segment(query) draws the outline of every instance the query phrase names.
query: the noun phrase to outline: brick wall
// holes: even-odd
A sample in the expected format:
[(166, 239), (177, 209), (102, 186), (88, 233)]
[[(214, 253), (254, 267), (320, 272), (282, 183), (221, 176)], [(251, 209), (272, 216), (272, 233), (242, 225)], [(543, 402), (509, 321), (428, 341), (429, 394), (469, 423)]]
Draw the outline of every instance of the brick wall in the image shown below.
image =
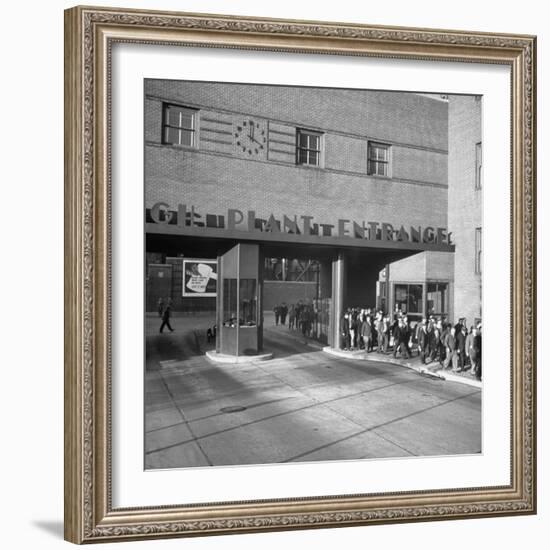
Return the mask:
[[(343, 89), (311, 88), (306, 87), (227, 84), (223, 83), (161, 80), (146, 79), (145, 84), (145, 93), (148, 97), (216, 111), (265, 118), (273, 121), (286, 122), (293, 126), (327, 130), (331, 129), (367, 137), (377, 140), (404, 143), (447, 151), (447, 104), (427, 97), (409, 93)], [(160, 124), (157, 117), (148, 118), (147, 124)]]
[(315, 282), (269, 281), (264, 281), (263, 300), (263, 309), (266, 311), (271, 311), (275, 305), (280, 304), (285, 301), (287, 305), (295, 304), (300, 300), (309, 302), (316, 297), (317, 286)]
[(441, 281), (451, 281), (454, 277), (454, 253), (429, 251), (423, 252), (390, 264), (390, 281), (419, 282), (426, 280)]
[(481, 141), (481, 101), (469, 96), (451, 96), (449, 103), (449, 226), (455, 246), (454, 309), (456, 317), (466, 317), (469, 324), (477, 317), (481, 317), (481, 275), (475, 273), (475, 227), (482, 227), (482, 190), (475, 190), (476, 143)]
[[(147, 80), (146, 85), (145, 117), (146, 127), (146, 207), (163, 200), (174, 207), (179, 203), (193, 204), (203, 212), (222, 213), (228, 208), (255, 209), (258, 216), (290, 214), (313, 214), (320, 222), (335, 223), (339, 217), (360, 221), (386, 221), (398, 226), (402, 224), (445, 226), (447, 218), (447, 103), (412, 94), (349, 90), (329, 90), (268, 86), (246, 86), (223, 84)], [(200, 108), (198, 148), (180, 148), (161, 145), (162, 117), (162, 100)], [(300, 126), (324, 132), (324, 168), (295, 165), (296, 129)], [(390, 144), (392, 163), (391, 178), (367, 176), (367, 151), (369, 139)], [(251, 116), (259, 126), (258, 131), (268, 136), (266, 147), (255, 154), (244, 153), (236, 143), (241, 140), (239, 129)]]
[[(456, 253), (426, 252), (391, 264), (390, 275), (391, 281), (421, 281), (424, 276), (425, 280), (450, 282), (451, 313), (455, 320), (459, 317), (466, 317), (469, 324), (482, 316), (481, 307), (481, 275), (475, 273), (475, 229), (482, 226), (482, 190), (476, 189), (475, 171), (476, 163), (476, 143), (481, 142), (481, 101), (472, 96), (449, 96), (448, 185), (448, 213), (447, 224)], [(433, 206), (438, 208), (437, 202)]]
[(455, 254), (444, 252), (435, 252), (432, 251), (424, 253), (426, 258), (426, 279), (433, 281), (450, 281), (454, 280), (454, 268)]
[(249, 161), (217, 155), (185, 151), (169, 147), (149, 146), (147, 150), (146, 173), (146, 203), (148, 207), (159, 201), (167, 202), (174, 210), (179, 202), (195, 206), (202, 212), (225, 214), (228, 208), (253, 209), (258, 216), (280, 215), (312, 215), (324, 223), (336, 223), (339, 218), (354, 219), (358, 221), (384, 221), (399, 226), (405, 224), (440, 227), (447, 225), (447, 189), (405, 184), (382, 178), (370, 178), (349, 174), (336, 174), (320, 169), (297, 166), (274, 165), (266, 162)]
[(389, 275), (390, 281), (395, 282), (423, 282), (426, 278), (426, 257), (427, 253), (423, 252), (390, 264)]

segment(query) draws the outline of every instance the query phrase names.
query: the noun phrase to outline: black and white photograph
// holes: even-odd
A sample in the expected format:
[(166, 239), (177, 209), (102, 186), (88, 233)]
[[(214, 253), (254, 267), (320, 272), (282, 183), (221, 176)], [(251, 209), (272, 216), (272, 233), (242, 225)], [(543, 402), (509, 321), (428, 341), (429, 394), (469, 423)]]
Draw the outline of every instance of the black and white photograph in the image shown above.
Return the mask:
[(145, 151), (145, 469), (155, 469), (479, 454), (483, 452), (481, 422), (482, 384), (483, 146), (481, 128), (483, 98), (476, 95), (146, 79), (144, 83)]

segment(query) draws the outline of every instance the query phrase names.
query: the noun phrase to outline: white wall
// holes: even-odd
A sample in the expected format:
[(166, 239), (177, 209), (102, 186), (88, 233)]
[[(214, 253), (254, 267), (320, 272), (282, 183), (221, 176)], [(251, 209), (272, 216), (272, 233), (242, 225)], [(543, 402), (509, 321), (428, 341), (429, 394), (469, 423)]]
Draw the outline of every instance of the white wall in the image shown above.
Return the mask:
[[(2, 159), (2, 289), (8, 289), (2, 300), (2, 335), (0, 419), (2, 423), (0, 451), (2, 547), (49, 550), (68, 546), (62, 540), (63, 497), (62, 490), (62, 153), (62, 75), (63, 26), (62, 9), (73, 3), (56, 0), (45, 2), (33, 1), (3, 4), (1, 113)], [(443, 4), (434, 0), (395, 0), (387, 4), (349, 0), (330, 2), (283, 0), (269, 2), (208, 0), (118, 1), (97, 4), (120, 6), (307, 19), (318, 19), (380, 24), (539, 34), (539, 101), (549, 88), (548, 64), (550, 35), (548, 14), (543, 13), (543, 1), (484, 3), (474, 0)], [(548, 535), (550, 493), (540, 490), (547, 477), (549, 435), (546, 423), (539, 420), (539, 516), (298, 532), (135, 543), (132, 548), (254, 549), (319, 547), (324, 548), (391, 548), (454, 549), (494, 547), (503, 550), (520, 548), (543, 548), (542, 536)], [(539, 391), (539, 418), (549, 417), (549, 377), (545, 371), (546, 357), (540, 352)], [(539, 103), (539, 164), (549, 146), (548, 101)], [(548, 186), (539, 190), (540, 231), (548, 229), (548, 221), (541, 214), (548, 207)], [(540, 326), (549, 319), (541, 301), (549, 295), (541, 283), (539, 293)], [(29, 128), (21, 125), (30, 115), (35, 140), (29, 143)], [(539, 269), (548, 268), (548, 254), (539, 256)], [(539, 182), (546, 181), (548, 173), (539, 167)], [(36, 268), (27, 269), (31, 258)]]

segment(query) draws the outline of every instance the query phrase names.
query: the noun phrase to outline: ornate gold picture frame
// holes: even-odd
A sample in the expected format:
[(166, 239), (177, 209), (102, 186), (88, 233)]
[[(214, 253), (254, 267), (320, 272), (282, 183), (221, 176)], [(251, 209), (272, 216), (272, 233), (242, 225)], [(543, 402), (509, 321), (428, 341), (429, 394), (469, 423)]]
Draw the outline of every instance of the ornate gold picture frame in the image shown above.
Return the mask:
[[(82, 543), (360, 525), (536, 513), (536, 256), (536, 139), (535, 116), (536, 80), (536, 38), (532, 36), (370, 26), (347, 24), (84, 7), (74, 7), (65, 12), (65, 524), (65, 539), (75, 543)], [(503, 65), (511, 70), (511, 266), (511, 414), (510, 484), (471, 488), (452, 487), (448, 489), (251, 500), (198, 504), (190, 502), (130, 508), (114, 508), (112, 498), (112, 432), (111, 411), (113, 406), (111, 336), (111, 133), (112, 47), (121, 43), (317, 54)]]

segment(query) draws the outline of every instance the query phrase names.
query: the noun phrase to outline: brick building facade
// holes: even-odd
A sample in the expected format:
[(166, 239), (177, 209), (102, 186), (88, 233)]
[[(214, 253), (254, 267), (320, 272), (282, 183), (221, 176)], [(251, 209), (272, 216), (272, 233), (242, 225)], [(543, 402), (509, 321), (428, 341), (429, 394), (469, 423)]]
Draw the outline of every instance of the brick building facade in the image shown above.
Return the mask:
[(448, 108), (448, 167), (447, 224), (455, 249), (454, 254), (425, 252), (391, 264), (387, 273), (381, 274), (381, 280), (388, 278), (390, 287), (389, 296), (389, 309), (393, 310), (400, 303), (396, 298), (395, 286), (405, 284), (422, 285), (423, 297), (421, 315), (431, 314), (443, 315), (452, 321), (464, 317), (468, 325), (476, 324), (482, 317), (482, 175), (481, 97), (477, 96), (461, 96), (451, 95), (444, 98)]
[[(347, 305), (397, 307), (422, 315), (442, 307), (450, 318), (459, 311), (466, 316), (480, 316), (480, 274), (468, 272), (475, 251), (476, 227), (481, 229), (479, 191), (473, 188), (466, 196), (461, 191), (478, 168), (475, 162), (480, 154), (480, 102), (468, 97), (446, 99), (411, 93), (157, 80), (145, 80), (145, 189), (147, 266), (169, 263), (174, 271), (171, 296), (176, 309), (186, 310), (216, 308), (215, 299), (181, 297), (178, 257), (217, 258), (241, 240), (260, 245), (262, 262), (267, 258), (303, 262), (304, 271), (296, 270), (294, 280), (262, 281), (266, 309), (278, 298), (289, 301), (315, 284), (317, 298), (329, 298), (332, 323), (338, 325), (339, 310)], [(148, 268), (147, 309), (154, 309), (156, 285)], [(408, 307), (415, 302), (418, 313)], [(446, 235), (453, 232), (452, 243)]]
[(449, 194), (448, 225), (453, 234), (456, 250), (454, 257), (454, 299), (456, 316), (465, 317), (467, 321), (473, 323), (482, 316), (482, 157), (481, 98), (470, 96), (452, 96), (449, 102)]
[[(146, 84), (145, 112), (146, 116), (146, 205), (162, 201), (173, 204), (182, 200), (183, 193), (197, 204), (207, 204), (215, 211), (227, 209), (227, 204), (255, 209), (259, 215), (298, 210), (332, 223), (343, 215), (356, 219), (384, 220), (399, 227), (402, 223), (426, 226), (426, 211), (431, 209), (429, 223), (436, 227), (447, 225), (447, 151), (448, 147), (447, 104), (413, 94), (344, 90), (148, 80)], [(162, 144), (163, 105), (167, 103), (186, 106), (198, 112), (197, 144), (188, 148)], [(296, 131), (298, 127), (323, 133), (322, 166), (296, 165)], [(256, 154), (245, 152), (237, 145), (236, 128), (251, 118), (260, 123), (266, 137), (266, 146)], [(391, 144), (391, 177), (367, 175), (368, 142)]]

